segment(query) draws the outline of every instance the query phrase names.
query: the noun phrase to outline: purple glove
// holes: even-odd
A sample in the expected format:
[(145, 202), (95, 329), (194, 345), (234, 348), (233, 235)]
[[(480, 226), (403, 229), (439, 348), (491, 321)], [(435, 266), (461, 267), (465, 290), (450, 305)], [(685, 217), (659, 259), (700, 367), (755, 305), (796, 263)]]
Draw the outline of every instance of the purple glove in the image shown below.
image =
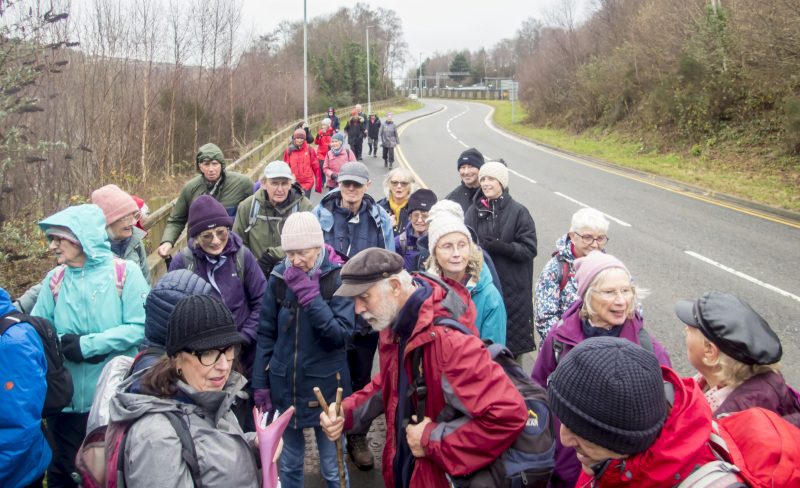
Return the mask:
[(291, 266), (284, 271), (283, 278), (289, 288), (296, 294), (301, 305), (307, 310), (315, 298), (320, 295), (319, 282), (319, 278), (321, 274), (320, 269), (314, 272), (312, 278), (308, 277), (305, 272), (293, 266)]
[(254, 403), (256, 407), (260, 409), (264, 413), (273, 411), (273, 405), (272, 403), (270, 389), (254, 389)]

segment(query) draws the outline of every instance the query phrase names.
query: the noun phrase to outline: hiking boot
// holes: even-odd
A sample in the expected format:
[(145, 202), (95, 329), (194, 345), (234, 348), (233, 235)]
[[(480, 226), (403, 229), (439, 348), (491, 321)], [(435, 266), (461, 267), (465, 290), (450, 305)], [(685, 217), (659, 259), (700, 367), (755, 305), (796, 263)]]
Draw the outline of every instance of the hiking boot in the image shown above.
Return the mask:
[(347, 450), (353, 462), (358, 468), (359, 470), (366, 471), (373, 469), (374, 463), (374, 456), (368, 445), (366, 435), (362, 434), (346, 435), (346, 442)]
[(386, 160), (384, 160), (384, 167), (388, 167), (388, 161)]

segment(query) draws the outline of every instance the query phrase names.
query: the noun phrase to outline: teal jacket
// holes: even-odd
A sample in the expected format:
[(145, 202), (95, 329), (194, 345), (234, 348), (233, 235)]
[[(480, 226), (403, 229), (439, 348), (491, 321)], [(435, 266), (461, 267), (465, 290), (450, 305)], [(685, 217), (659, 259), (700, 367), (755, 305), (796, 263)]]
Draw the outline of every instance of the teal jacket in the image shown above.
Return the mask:
[(71, 371), (75, 390), (72, 403), (63, 412), (84, 413), (90, 411), (96, 383), (105, 364), (114, 357), (120, 355), (135, 356), (144, 336), (144, 326), (145, 316), (144, 305), (149, 288), (137, 263), (126, 260), (126, 275), (121, 300), (116, 287), (113, 258), (105, 229), (105, 216), (97, 205), (81, 205), (68, 208), (40, 222), (39, 226), (44, 231), (53, 224), (69, 228), (82, 244), (87, 259), (83, 268), (66, 267), (56, 304), (53, 298), (49, 283), (55, 269), (48, 273), (31, 315), (49, 319), (60, 335), (69, 334), (81, 334), (80, 345), (82, 355), (87, 358), (107, 354), (106, 360), (98, 364), (66, 362), (67, 368)]
[(502, 296), (494, 285), (492, 275), (488, 267), (484, 263), (477, 283), (471, 279), (467, 285), (477, 312), (475, 324), (481, 339), (488, 339), (497, 344), (506, 344), (506, 328), (507, 316)]

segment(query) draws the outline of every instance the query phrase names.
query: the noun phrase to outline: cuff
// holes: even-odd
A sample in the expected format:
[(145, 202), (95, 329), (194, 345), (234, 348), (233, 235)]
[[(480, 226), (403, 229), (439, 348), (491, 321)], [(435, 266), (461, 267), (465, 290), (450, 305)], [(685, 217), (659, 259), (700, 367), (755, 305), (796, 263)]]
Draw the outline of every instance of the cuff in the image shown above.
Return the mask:
[(430, 450), (428, 446), (430, 442), (430, 437), (433, 430), (439, 425), (436, 423), (430, 421), (425, 427), (422, 434), (420, 444), (422, 446), (426, 456), (430, 456)]

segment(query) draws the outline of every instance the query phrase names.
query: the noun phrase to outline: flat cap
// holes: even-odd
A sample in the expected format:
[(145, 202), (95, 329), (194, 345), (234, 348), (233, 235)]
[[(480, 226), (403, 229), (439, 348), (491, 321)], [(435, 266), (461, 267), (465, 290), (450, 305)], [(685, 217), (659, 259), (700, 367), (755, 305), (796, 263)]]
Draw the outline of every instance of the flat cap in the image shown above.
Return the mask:
[(393, 275), (400, 273), (403, 269), (403, 259), (399, 254), (380, 248), (369, 248), (358, 253), (344, 265), (340, 273), (342, 284), (334, 295), (337, 296), (352, 297), (360, 295), (368, 290), (376, 283)]
[(759, 364), (764, 365), (776, 363), (782, 358), (782, 349), (780, 341), (767, 322), (744, 301), (728, 293), (713, 291), (705, 294), (698, 300), (680, 300), (675, 305), (675, 313), (681, 321), (688, 325), (699, 329), (703, 335), (724, 353), (732, 358), (749, 365)]

